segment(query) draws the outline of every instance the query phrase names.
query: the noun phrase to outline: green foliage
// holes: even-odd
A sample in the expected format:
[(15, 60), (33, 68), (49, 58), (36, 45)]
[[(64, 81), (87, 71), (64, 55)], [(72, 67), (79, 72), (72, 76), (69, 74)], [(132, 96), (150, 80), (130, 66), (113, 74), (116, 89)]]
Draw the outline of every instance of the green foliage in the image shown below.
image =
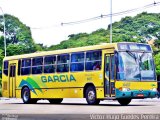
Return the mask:
[(157, 75), (160, 75), (160, 53), (156, 54), (154, 57), (155, 61), (156, 71)]
[[(130, 17), (128, 16), (124, 18), (123, 18), (118, 22), (113, 23), (113, 42), (140, 42), (144, 43), (148, 40), (152, 39), (153, 37), (158, 39), (155, 43), (156, 47), (159, 46), (160, 46), (160, 41), (159, 43), (160, 37), (160, 23), (159, 18), (160, 20), (160, 14), (156, 13), (150, 13), (144, 12), (134, 17)], [(50, 46), (47, 50), (65, 49), (67, 48), (84, 46), (91, 45), (93, 45), (101, 43), (109, 42), (109, 36), (110, 30), (109, 32), (110, 25), (108, 25), (108, 29), (99, 29), (89, 34), (85, 33), (72, 34), (68, 36), (70, 38), (67, 40), (63, 41), (59, 44)]]
[[(155, 46), (153, 46), (153, 50), (155, 54), (156, 71), (158, 75), (159, 73), (160, 75), (160, 59), (158, 59), (158, 57), (160, 58), (159, 54), (158, 54), (160, 50), (159, 51), (160, 45), (160, 23), (159, 18), (160, 20), (160, 14), (158, 13), (150, 13), (144, 12), (134, 17), (130, 17), (128, 16), (124, 18), (123, 18), (118, 22), (116, 22), (112, 24), (113, 28), (113, 34), (112, 32), (113, 38), (112, 42), (138, 42), (145, 43), (149, 40), (154, 39), (156, 38), (155, 42)], [(85, 46), (98, 44), (102, 43), (109, 42), (109, 40), (110, 34), (109, 36), (110, 30), (109, 32), (110, 25), (107, 26), (109, 27), (105, 30), (106, 29), (99, 29), (89, 34), (85, 33), (72, 34), (68, 36), (70, 38), (67, 40), (63, 41), (59, 44), (57, 45), (53, 45), (47, 48), (47, 50), (65, 49), (69, 48)]]
[[(5, 23), (6, 31), (5, 29), (6, 38), (7, 52), (7, 56), (17, 55), (21, 54), (30, 53), (38, 51), (42, 51), (45, 47), (41, 47), (44, 45), (36, 44), (32, 38), (31, 32), (29, 27), (26, 26), (26, 25), (19, 21), (19, 19), (13, 16), (6, 14), (5, 15)], [(1, 83), (2, 73), (1, 75), (2, 67), (2, 63), (4, 56), (4, 37), (2, 36), (0, 36), (0, 97), (1, 95)], [(3, 34), (4, 25), (3, 22), (3, 18), (4, 17), (0, 16), (0, 30)]]
[[(51, 50), (64, 49), (78, 47), (92, 45), (94, 45), (102, 43), (108, 43), (109, 41), (110, 35), (110, 26), (109, 24), (107, 29), (105, 29), (101, 28), (89, 34), (88, 33), (84, 33), (72, 34), (68, 36), (68, 40), (65, 40), (56, 45), (52, 45), (49, 47), (43, 46), (43, 44), (36, 44), (32, 38), (31, 32), (29, 27), (28, 27), (24, 24), (17, 18), (13, 16), (5, 14), (6, 24), (6, 29), (7, 51), (7, 55), (13, 55), (29, 53), (36, 52), (34, 51)], [(112, 24), (113, 28), (113, 42), (137, 42), (146, 43), (148, 40), (156, 38), (155, 45), (153, 48), (155, 55), (156, 70), (157, 74), (160, 74), (160, 60), (158, 59), (160, 52), (159, 54), (160, 42), (160, 23), (159, 18), (160, 20), (160, 14), (158, 13), (150, 13), (144, 12), (134, 17), (126, 16), (128, 17), (122, 18), (119, 22), (115, 22)], [(3, 66), (2, 65), (2, 60), (4, 56), (4, 51), (3, 44), (4, 44), (3, 40), (3, 36), (0, 36), (0, 66)], [(1, 15), (0, 18), (0, 31), (3, 32), (3, 20)], [(1, 67), (0, 68), (1, 71)]]
[(2, 89), (0, 87), (0, 97), (2, 97)]
[(2, 79), (0, 77), (0, 98), (2, 95)]
[(0, 89), (2, 86), (2, 79), (0, 77)]
[[(6, 14), (5, 15), (5, 28), (6, 26), (5, 34), (6, 34), (7, 56), (18, 55), (20, 54), (31, 53), (38, 51), (42, 51), (43, 50), (42, 46), (39, 45), (41, 44), (36, 44), (32, 38), (31, 32), (29, 27), (28, 27), (20, 21), (19, 20), (19, 19), (13, 16)], [(0, 67), (2, 64), (2, 60), (4, 56), (4, 40), (3, 36), (0, 36)], [(3, 32), (3, 20), (1, 15), (0, 18), (0, 31)], [(1, 71), (1, 67), (0, 69)]]
[[(6, 14), (5, 15), (5, 24), (6, 28), (5, 32), (6, 36), (7, 52), (7, 56), (17, 55), (18, 54), (31, 53), (37, 51), (37, 46), (33, 40), (32, 37), (31, 33), (30, 28), (26, 26), (26, 25), (19, 21), (19, 19), (13, 16)], [(4, 51), (4, 41), (2, 36), (0, 40), (1, 46), (0, 44), (0, 49), (3, 49)], [(2, 26), (3, 22), (1, 18), (0, 25), (1, 23), (1, 29), (0, 29), (3, 33), (3, 24)]]

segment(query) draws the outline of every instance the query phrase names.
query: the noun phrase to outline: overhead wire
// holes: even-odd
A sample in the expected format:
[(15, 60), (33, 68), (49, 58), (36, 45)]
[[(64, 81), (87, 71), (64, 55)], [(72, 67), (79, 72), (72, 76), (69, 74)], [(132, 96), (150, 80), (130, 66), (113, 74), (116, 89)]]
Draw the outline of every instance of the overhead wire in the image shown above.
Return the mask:
[[(156, 5), (160, 5), (160, 2), (155, 2), (154, 0), (154, 3), (146, 5), (142, 7), (132, 9), (120, 12), (116, 13), (113, 13), (112, 16), (116, 16), (126, 14), (137, 11), (143, 9), (141, 10), (145, 9), (156, 6)], [(107, 15), (103, 15), (109, 17), (110, 15), (111, 14)]]
[(85, 19), (76, 21), (67, 22), (63, 22), (58, 25), (54, 25), (42, 27), (31, 27), (31, 29), (47, 29), (55, 27), (58, 27), (66, 25), (72, 25), (84, 23), (93, 21), (104, 18), (109, 17), (112, 15), (113, 16), (117, 16), (130, 13), (133, 12), (145, 9), (153, 7), (160, 5), (160, 2), (156, 2), (154, 1), (153, 3), (146, 5), (145, 6), (132, 9), (128, 10), (115, 13), (111, 14), (104, 15), (102, 14), (98, 16)]
[(86, 22), (88, 22), (103, 18), (110, 17), (112, 15), (113, 16), (117, 16), (130, 13), (133, 12), (143, 9), (148, 9), (146, 8), (154, 7), (156, 5), (160, 5), (160, 2), (155, 2), (154, 0), (154, 3), (146, 5), (142, 7), (132, 9), (124, 11), (111, 14), (103, 15), (103, 14), (99, 16), (95, 17), (82, 20), (72, 22), (68, 22), (61, 24), (64, 25), (69, 25), (78, 24)]
[(95, 20), (101, 19), (103, 16), (104, 15), (100, 15), (100, 16), (89, 18), (77, 21), (69, 22), (64, 23), (62, 22), (61, 24), (62, 26), (66, 24), (78, 24), (88, 22)]

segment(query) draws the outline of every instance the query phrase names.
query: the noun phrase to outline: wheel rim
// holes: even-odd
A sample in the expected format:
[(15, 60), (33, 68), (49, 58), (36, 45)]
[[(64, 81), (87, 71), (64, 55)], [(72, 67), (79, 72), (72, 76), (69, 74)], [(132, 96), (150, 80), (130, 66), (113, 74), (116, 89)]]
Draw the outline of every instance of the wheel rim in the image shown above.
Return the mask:
[(95, 99), (95, 95), (94, 91), (89, 91), (88, 94), (88, 99), (91, 101)]
[(24, 91), (24, 96), (23, 94), (24, 101), (28, 101), (29, 97), (29, 92), (28, 91)]

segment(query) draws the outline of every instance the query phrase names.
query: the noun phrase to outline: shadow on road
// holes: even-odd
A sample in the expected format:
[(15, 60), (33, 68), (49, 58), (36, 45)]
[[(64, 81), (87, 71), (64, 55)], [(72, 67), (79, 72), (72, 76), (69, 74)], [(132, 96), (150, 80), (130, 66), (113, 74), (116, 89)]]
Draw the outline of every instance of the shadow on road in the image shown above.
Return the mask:
[[(62, 103), (58, 105), (73, 105), (86, 106), (122, 106), (119, 104), (103, 104), (95, 105), (91, 105), (79, 103)], [(130, 104), (127, 106), (151, 106), (153, 105), (149, 105), (147, 104), (148, 105), (140, 104), (142, 105), (138, 104)], [(124, 106), (123, 105), (123, 107), (124, 107)]]
[[(119, 104), (105, 104), (93, 105), (89, 105), (86, 103), (65, 103), (57, 104), (43, 103), (37, 103), (35, 104), (29, 104), (32, 105), (48, 105), (53, 106), (51, 105), (58, 106), (63, 106), (61, 105), (70, 106), (92, 106), (90, 107), (95, 106), (117, 106), (121, 107), (134, 106), (154, 106), (156, 105), (148, 104), (132, 104), (132, 103), (126, 106), (122, 106)], [(20, 104), (25, 105), (27, 104), (21, 103), (6, 103), (9, 104)]]

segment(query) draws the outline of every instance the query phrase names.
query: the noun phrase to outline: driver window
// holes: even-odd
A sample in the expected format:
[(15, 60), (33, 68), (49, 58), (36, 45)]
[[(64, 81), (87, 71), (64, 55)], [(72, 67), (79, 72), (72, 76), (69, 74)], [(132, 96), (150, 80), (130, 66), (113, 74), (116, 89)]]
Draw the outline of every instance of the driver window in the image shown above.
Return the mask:
[[(114, 79), (114, 73), (115, 69), (114, 71), (115, 64), (115, 60), (114, 55), (109, 55), (111, 56), (106, 56), (106, 63), (105, 67), (106, 71), (106, 75), (109, 77), (110, 75), (110, 79)], [(110, 72), (110, 73), (109, 74), (109, 72)]]
[(109, 68), (110, 56), (106, 56), (106, 66), (105, 67), (106, 71), (106, 75), (109, 76)]
[(115, 68), (114, 70), (115, 64), (115, 59), (113, 54), (111, 57), (111, 74), (110, 75), (111, 79), (114, 79), (114, 72)]

